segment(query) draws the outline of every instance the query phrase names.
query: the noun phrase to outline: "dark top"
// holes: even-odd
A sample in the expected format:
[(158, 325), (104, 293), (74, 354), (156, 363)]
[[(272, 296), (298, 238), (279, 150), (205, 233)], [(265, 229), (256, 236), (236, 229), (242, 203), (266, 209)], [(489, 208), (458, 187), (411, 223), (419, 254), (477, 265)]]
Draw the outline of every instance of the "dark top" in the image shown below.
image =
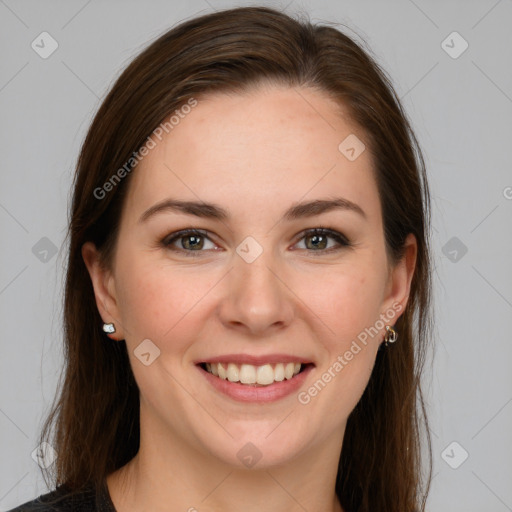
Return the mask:
[(109, 512), (117, 512), (111, 500), (106, 483), (105, 481), (102, 486), (95, 491), (94, 487), (90, 485), (84, 490), (72, 496), (66, 493), (64, 486), (58, 487), (53, 491), (36, 498), (6, 512)]

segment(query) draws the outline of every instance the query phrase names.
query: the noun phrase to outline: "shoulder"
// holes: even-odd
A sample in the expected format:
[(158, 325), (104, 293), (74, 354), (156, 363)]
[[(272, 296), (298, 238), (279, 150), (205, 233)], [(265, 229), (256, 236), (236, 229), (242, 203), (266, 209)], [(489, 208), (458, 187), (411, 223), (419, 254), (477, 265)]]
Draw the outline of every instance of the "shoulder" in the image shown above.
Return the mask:
[(67, 491), (65, 487), (61, 486), (56, 489), (46, 494), (41, 495), (37, 498), (22, 504), (6, 512), (96, 512), (96, 495), (93, 488), (89, 487), (84, 490), (77, 493), (71, 494)]

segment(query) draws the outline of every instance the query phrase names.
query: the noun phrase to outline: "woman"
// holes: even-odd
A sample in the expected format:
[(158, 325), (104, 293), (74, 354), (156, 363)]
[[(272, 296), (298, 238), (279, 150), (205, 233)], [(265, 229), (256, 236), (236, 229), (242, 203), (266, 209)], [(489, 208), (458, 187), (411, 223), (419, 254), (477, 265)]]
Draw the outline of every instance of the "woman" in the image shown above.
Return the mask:
[(146, 510), (387, 511), (423, 511), (431, 474), (422, 482), (420, 454), (421, 425), (426, 426), (419, 381), (430, 324), (429, 195), (422, 153), (387, 75), (359, 45), (334, 28), (300, 22), (268, 7), (228, 9), (192, 19), (170, 30), (135, 58), (113, 86), (91, 125), (78, 161), (69, 229), (69, 254), (65, 299), (66, 372), (59, 398), (46, 422), (41, 438), (57, 451), (52, 483), (56, 490), (13, 510)]

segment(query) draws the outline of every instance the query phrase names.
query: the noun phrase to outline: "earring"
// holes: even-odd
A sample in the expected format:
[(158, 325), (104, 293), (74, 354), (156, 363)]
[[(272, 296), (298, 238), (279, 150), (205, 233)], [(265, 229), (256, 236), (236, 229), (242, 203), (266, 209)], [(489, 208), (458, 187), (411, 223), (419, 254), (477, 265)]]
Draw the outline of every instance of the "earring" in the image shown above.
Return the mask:
[(108, 334), (111, 334), (117, 332), (113, 323), (104, 323), (103, 326), (103, 331)]
[(398, 335), (396, 331), (391, 327), (388, 325), (386, 325), (386, 333), (384, 338), (384, 342), (386, 347), (388, 346), (388, 343), (393, 343), (397, 341)]

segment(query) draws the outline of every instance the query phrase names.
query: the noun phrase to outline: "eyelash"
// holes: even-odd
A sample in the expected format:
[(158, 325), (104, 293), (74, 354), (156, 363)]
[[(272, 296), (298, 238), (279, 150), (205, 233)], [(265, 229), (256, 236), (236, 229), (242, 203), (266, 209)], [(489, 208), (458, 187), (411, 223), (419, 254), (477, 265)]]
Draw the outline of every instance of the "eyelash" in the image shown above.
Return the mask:
[[(321, 227), (307, 230), (302, 233), (296, 244), (308, 236), (326, 236), (335, 240), (340, 245), (337, 247), (332, 247), (328, 249), (318, 251), (306, 249), (305, 250), (311, 253), (329, 254), (333, 252), (336, 252), (344, 248), (352, 246), (351, 242), (343, 235), (336, 231), (326, 228)], [(187, 236), (198, 235), (211, 241), (207, 234), (207, 232), (199, 229), (185, 229), (166, 236), (161, 242), (164, 247), (175, 252), (182, 252), (188, 257), (198, 257), (205, 250), (199, 250), (195, 251), (175, 248), (171, 247), (171, 244), (176, 241)]]

